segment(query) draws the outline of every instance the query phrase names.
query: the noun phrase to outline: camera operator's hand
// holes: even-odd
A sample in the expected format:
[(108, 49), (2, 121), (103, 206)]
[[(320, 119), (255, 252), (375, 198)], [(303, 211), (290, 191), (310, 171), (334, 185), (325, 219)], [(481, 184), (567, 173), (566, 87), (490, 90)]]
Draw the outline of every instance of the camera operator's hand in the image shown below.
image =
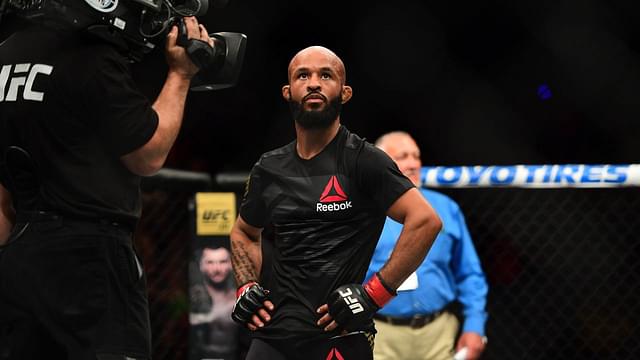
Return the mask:
[[(173, 71), (181, 75), (190, 80), (198, 71), (199, 69), (191, 60), (187, 54), (185, 48), (178, 45), (177, 40), (179, 32), (177, 27), (175, 24), (167, 36), (166, 51), (167, 62), (169, 66), (169, 72)], [(210, 38), (204, 25), (198, 23), (197, 19), (194, 17), (185, 17), (184, 20), (187, 38), (203, 41), (213, 46), (213, 39)]]

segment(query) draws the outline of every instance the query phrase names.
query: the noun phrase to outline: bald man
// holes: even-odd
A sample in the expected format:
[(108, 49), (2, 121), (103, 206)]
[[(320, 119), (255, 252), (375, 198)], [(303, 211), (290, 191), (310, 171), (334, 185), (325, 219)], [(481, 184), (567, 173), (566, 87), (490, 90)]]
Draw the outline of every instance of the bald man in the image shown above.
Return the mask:
[[(442, 219), (445, 228), (438, 236), (426, 259), (410, 277), (408, 281), (398, 289), (398, 296), (391, 301), (374, 316), (378, 334), (375, 352), (375, 360), (402, 360), (409, 359), (432, 360), (451, 359), (455, 351), (465, 353), (464, 360), (477, 360), (486, 346), (485, 327), (487, 316), (485, 308), (489, 288), (460, 207), (449, 197), (428, 189), (419, 190), (434, 208)], [(397, 131), (382, 135), (375, 144), (387, 153), (397, 164), (400, 170), (419, 187), (422, 163), (420, 149), (409, 133)], [(403, 230), (403, 225), (388, 218), (374, 253), (368, 274), (373, 274), (383, 267)], [(463, 321), (462, 326), (449, 310), (453, 301), (460, 304)], [(461, 335), (456, 343), (456, 335), (461, 327)]]
[[(282, 95), (290, 106), (297, 138), (287, 145), (262, 155), (251, 171), (237, 221), (231, 231), (232, 258), (238, 289), (232, 317), (253, 332), (253, 339), (247, 356), (247, 360), (322, 359), (371, 359), (375, 331), (372, 315), (394, 296), (397, 288), (422, 262), (441, 226), (440, 220), (427, 201), (387, 155), (348, 130), (340, 122), (341, 107), (352, 97), (353, 91), (346, 83), (345, 66), (338, 56), (326, 48), (314, 46), (302, 50), (293, 57), (288, 68), (288, 84), (282, 87)], [(393, 254), (382, 268), (365, 282), (366, 271), (387, 215), (404, 224), (405, 228)], [(272, 255), (263, 262), (261, 248), (262, 229), (267, 225), (272, 226), (274, 239)], [(264, 267), (271, 276), (261, 280), (260, 271)]]

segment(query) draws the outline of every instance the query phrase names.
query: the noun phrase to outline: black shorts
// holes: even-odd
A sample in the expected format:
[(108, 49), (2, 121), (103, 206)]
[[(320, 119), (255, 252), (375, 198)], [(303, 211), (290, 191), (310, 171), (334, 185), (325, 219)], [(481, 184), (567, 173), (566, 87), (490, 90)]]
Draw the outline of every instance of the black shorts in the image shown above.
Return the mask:
[(253, 339), (247, 354), (246, 360), (298, 360), (302, 359), (309, 360), (373, 360), (374, 334), (367, 332), (357, 332), (348, 335), (326, 339), (310, 340), (306, 341)]
[(127, 357), (135, 359), (150, 359), (150, 329), (145, 277), (132, 245), (132, 236), (129, 230), (113, 225), (58, 219), (30, 223), (23, 235), (6, 246), (0, 254), (0, 359), (123, 359)]

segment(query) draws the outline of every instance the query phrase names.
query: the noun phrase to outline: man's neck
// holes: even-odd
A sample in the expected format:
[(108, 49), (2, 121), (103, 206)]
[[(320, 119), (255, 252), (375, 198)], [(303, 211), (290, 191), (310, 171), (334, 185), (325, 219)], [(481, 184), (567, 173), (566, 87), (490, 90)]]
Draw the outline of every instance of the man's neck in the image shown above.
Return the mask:
[(337, 134), (340, 127), (340, 120), (339, 117), (328, 127), (323, 129), (306, 129), (300, 126), (296, 122), (295, 126), (296, 132), (296, 149), (300, 158), (307, 160), (312, 158), (321, 152), (333, 139)]

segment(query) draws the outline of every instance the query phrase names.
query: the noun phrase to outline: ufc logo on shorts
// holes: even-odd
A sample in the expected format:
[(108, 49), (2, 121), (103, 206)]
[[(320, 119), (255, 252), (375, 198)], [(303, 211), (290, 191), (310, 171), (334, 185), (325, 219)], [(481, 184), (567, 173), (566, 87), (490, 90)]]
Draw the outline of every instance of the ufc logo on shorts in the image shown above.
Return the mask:
[(342, 297), (344, 301), (348, 304), (353, 314), (356, 314), (361, 312), (365, 310), (364, 309), (360, 302), (359, 302), (357, 298), (350, 297), (353, 293), (352, 294), (352, 290), (347, 288), (347, 289), (343, 291), (339, 291), (340, 296)]
[(0, 102), (12, 102), (16, 101), (20, 98), (26, 100), (42, 102), (44, 97), (44, 92), (35, 91), (32, 87), (37, 76), (41, 74), (50, 75), (53, 70), (53, 66), (42, 64), (34, 64), (33, 66), (29, 63), (23, 63), (12, 65), (3, 65), (0, 71)]

